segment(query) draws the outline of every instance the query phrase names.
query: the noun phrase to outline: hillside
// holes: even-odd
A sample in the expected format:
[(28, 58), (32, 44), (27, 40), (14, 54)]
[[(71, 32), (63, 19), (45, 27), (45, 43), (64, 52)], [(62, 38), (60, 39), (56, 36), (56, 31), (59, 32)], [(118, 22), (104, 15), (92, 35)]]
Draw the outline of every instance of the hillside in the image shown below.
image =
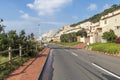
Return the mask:
[(115, 4), (110, 7), (111, 8), (106, 9), (102, 12), (93, 16), (89, 18), (74, 24), (69, 25), (72, 27), (74, 27), (78, 25), (87, 21), (89, 21), (93, 23), (94, 23), (98, 22), (101, 18), (103, 16), (107, 14), (117, 10), (120, 9), (120, 4)]

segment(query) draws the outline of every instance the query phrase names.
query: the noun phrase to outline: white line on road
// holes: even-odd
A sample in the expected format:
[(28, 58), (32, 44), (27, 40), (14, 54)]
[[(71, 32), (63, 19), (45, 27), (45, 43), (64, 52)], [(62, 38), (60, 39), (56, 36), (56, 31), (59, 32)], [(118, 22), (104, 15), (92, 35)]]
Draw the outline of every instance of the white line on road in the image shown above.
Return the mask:
[(120, 76), (117, 75), (101, 67), (93, 63), (91, 63), (92, 65), (98, 68), (111, 75), (119, 79), (120, 79)]
[(70, 50), (65, 50), (68, 51)]
[(72, 52), (72, 55), (77, 56), (78, 56), (76, 53)]

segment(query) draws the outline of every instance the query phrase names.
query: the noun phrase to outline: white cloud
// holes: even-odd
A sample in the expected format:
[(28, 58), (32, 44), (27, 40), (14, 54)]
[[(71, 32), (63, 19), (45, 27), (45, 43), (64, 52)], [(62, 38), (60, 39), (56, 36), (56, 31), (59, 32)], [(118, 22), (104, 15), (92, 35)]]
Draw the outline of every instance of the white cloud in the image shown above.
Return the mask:
[[(37, 23), (46, 24), (55, 25), (59, 25), (63, 23), (49, 21), (45, 21), (37, 17), (30, 16), (27, 12), (26, 14), (23, 10), (18, 11), (22, 14), (21, 15), (20, 17), (24, 20), (22, 21), (26, 21), (32, 23), (34, 22), (36, 24)], [(16, 21), (15, 22), (16, 24)]]
[(22, 15), (21, 18), (26, 19), (28, 19), (30, 17), (29, 14), (26, 13)]
[(22, 15), (21, 16), (22, 19), (28, 19), (30, 17), (29, 14), (24, 12), (23, 10), (19, 10), (19, 11)]
[(72, 18), (75, 20), (80, 19), (76, 16), (72, 16)]
[(107, 9), (111, 7), (110, 6), (109, 4), (105, 4), (103, 8), (103, 9)]
[(38, 14), (39, 16), (44, 15), (52, 15), (56, 12), (58, 11), (63, 7), (72, 2), (72, 0), (35, 0), (34, 3), (31, 3), (27, 4), (28, 7), (37, 11), (38, 11)]
[(89, 5), (87, 9), (91, 11), (96, 10), (97, 10), (97, 5), (92, 3), (92, 4)]
[(24, 11), (23, 10), (19, 10), (20, 13), (24, 13)]
[(36, 29), (35, 28), (31, 26), (33, 26), (33, 23), (29, 22), (30, 21), (19, 20), (17, 21), (4, 21), (4, 23), (2, 23), (6, 26), (5, 31), (7, 32), (11, 30), (15, 30), (19, 33), (21, 30), (25, 30), (26, 31), (26, 35), (27, 34), (33, 33), (32, 32), (36, 34), (36, 31), (32, 31)]
[[(25, 30), (27, 34), (29, 34), (33, 32), (34, 33), (36, 34), (34, 35), (38, 35), (38, 31), (39, 31), (38, 27), (42, 27), (40, 28), (44, 29), (44, 31), (42, 30), (40, 31), (45, 32), (49, 29), (53, 29), (54, 26), (54, 29), (63, 25), (65, 23), (60, 22), (48, 21), (38, 18), (40, 17), (35, 17), (31, 16), (27, 13), (22, 10), (19, 10), (19, 11), (21, 14), (20, 18), (22, 19), (20, 20), (12, 20), (14, 21), (9, 20), (11, 21), (7, 20), (2, 23), (6, 26), (7, 26), (5, 30), (7, 31), (5, 32), (7, 32), (11, 30), (16, 30), (18, 32), (22, 31), (20, 30)], [(41, 26), (38, 26), (39, 23)]]
[(20, 17), (25, 20), (37, 21), (41, 19), (36, 17), (30, 16), (27, 12), (26, 14), (23, 10), (19, 10), (19, 11), (21, 14), (21, 16)]
[[(39, 32), (39, 28), (43, 30), (41, 30), (42, 32), (43, 33), (44, 33), (48, 31), (50, 29), (56, 29), (64, 24), (65, 23), (55, 22), (50, 21), (52, 22), (48, 21), (40, 21), (42, 20), (34, 21), (34, 22), (30, 20), (19, 20), (15, 21), (4, 21), (3, 24), (8, 27), (5, 28), (6, 33), (7, 32), (11, 30), (16, 30), (18, 32), (22, 31), (20, 30), (25, 30), (26, 32), (26, 34), (34, 33), (36, 36), (40, 34), (37, 33)], [(37, 25), (40, 24), (40, 26)]]

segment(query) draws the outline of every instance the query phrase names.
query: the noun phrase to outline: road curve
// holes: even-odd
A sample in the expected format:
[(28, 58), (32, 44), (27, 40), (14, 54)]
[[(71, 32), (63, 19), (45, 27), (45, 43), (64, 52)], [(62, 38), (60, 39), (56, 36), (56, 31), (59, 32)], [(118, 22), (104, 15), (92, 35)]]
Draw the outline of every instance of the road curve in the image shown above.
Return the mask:
[(54, 48), (51, 53), (52, 55), (53, 53), (53, 75), (52, 80), (120, 80), (120, 67), (119, 69), (120, 63), (120, 59), (118, 58), (113, 57), (102, 54), (95, 53), (93, 52), (89, 52), (85, 50), (75, 49), (66, 49), (59, 47), (61, 48), (56, 48), (56, 49)]
[(43, 72), (41, 79), (38, 80), (120, 80), (120, 67), (119, 69), (120, 63), (120, 58), (118, 58), (97, 53), (90, 51), (79, 49), (73, 49), (60, 46), (52, 45), (47, 46), (51, 48), (50, 54), (46, 63), (46, 65)]

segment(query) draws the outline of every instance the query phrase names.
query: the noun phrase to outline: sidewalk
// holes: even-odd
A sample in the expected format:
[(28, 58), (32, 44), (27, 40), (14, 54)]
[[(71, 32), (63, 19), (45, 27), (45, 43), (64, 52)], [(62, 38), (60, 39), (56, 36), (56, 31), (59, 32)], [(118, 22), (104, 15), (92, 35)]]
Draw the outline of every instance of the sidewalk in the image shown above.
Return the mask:
[(10, 75), (7, 79), (4, 80), (37, 80), (37, 77), (38, 79), (40, 72), (41, 74), (42, 69), (47, 58), (48, 54), (50, 50), (49, 48), (45, 48), (42, 52), (40, 52), (39, 56), (37, 58), (33, 58), (28, 61), (27, 62), (23, 64), (24, 65), (20, 67), (12, 73)]
[(85, 48), (87, 44), (85, 43), (81, 43), (73, 46), (70, 47), (73, 48), (80, 49), (84, 49)]

